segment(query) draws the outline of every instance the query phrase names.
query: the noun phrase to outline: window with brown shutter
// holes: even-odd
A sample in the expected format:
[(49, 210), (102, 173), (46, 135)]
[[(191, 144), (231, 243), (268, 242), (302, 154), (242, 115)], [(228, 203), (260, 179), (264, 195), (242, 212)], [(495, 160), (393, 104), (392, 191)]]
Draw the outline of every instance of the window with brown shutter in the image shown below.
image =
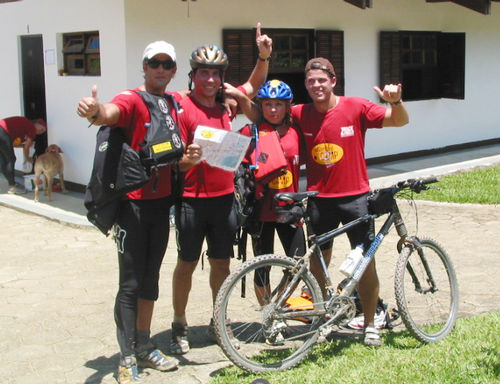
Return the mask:
[(344, 62), (344, 44), (343, 31), (325, 31), (321, 30), (316, 32), (316, 55), (314, 56), (328, 58), (331, 62), (336, 73), (336, 78), (335, 95), (345, 95)]
[(465, 45), (465, 33), (448, 33), (425, 31), (381, 31), (380, 36), (380, 64), (379, 73), (381, 86), (391, 83), (403, 83), (403, 98), (408, 101), (415, 100), (423, 100), (439, 98), (447, 98), (464, 99)]
[[(310, 58), (320, 56), (328, 58), (334, 66), (337, 74), (337, 84), (335, 88), (335, 94), (344, 95), (344, 64), (343, 31), (316, 31), (312, 29), (277, 29), (267, 28), (262, 32), (269, 35), (273, 40), (273, 51), (269, 67), (268, 79), (277, 78), (287, 83), (294, 91), (294, 103), (304, 103), (309, 101), (307, 92), (304, 86), (304, 66)], [(255, 42), (255, 29), (244, 30), (240, 29), (224, 29), (223, 34), (223, 48), (229, 59), (229, 65), (226, 75), (226, 80), (233, 85), (240, 85), (247, 81), (256, 63), (258, 52)]]
[(90, 32), (86, 32), (66, 33), (62, 34), (63, 46), (62, 52), (64, 57), (64, 67), (60, 74), (65, 75), (98, 76), (100, 75), (100, 50), (99, 31), (92, 31)]

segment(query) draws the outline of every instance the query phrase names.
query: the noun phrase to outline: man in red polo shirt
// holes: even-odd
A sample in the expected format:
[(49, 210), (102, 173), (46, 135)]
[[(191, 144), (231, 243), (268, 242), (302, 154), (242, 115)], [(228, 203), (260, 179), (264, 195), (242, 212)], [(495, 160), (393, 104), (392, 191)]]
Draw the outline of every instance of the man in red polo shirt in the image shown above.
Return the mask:
[(26, 162), (32, 163), (33, 159), (29, 155), (29, 151), (34, 142), (35, 136), (46, 132), (46, 122), (42, 119), (30, 120), (21, 116), (15, 116), (6, 118), (0, 121), (0, 146), (1, 170), (7, 180), (9, 185), (8, 190), (8, 194), (21, 194), (26, 193), (24, 186), (15, 183), (14, 168), (16, 159), (14, 147), (23, 147), (24, 158)]
[[(390, 107), (381, 106), (359, 97), (347, 97), (335, 95), (334, 90), (336, 83), (335, 71), (329, 60), (320, 57), (309, 60), (305, 68), (305, 85), (313, 103), (297, 105), (292, 108), (292, 117), (296, 125), (303, 131), (307, 146), (307, 190), (320, 191), (317, 196), (309, 200), (308, 209), (314, 231), (318, 234), (327, 232), (335, 228), (341, 223), (346, 223), (368, 213), (366, 196), (370, 188), (368, 180), (364, 149), (366, 130), (370, 128), (380, 128), (388, 126), (403, 126), (409, 122), (408, 113), (401, 98), (402, 88), (401, 84), (393, 84), (385, 85), (384, 90), (374, 87), (377, 93)], [(364, 343), (370, 346), (378, 346), (382, 343), (374, 324), (374, 316), (378, 300), (379, 283), (373, 259), (360, 281), (358, 290), (364, 313), (365, 336)], [(369, 225), (358, 226), (347, 232), (352, 249), (361, 244), (366, 247), (369, 243), (368, 237)], [(318, 262), (314, 257), (311, 261), (311, 270), (325, 293), (325, 281)], [(330, 262), (333, 241), (321, 247), (326, 264)]]

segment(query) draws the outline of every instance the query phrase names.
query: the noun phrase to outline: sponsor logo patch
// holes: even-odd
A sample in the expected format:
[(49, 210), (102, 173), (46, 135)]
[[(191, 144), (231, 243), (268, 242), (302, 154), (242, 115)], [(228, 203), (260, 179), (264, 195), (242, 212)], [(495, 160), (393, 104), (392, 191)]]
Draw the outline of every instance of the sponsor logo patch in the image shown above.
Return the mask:
[(313, 147), (311, 152), (314, 161), (319, 164), (324, 165), (330, 165), (336, 163), (342, 159), (344, 152), (341, 146), (331, 143), (321, 143)]
[(341, 137), (349, 137), (354, 136), (354, 127), (352, 126), (347, 126), (345, 127), (341, 127)]

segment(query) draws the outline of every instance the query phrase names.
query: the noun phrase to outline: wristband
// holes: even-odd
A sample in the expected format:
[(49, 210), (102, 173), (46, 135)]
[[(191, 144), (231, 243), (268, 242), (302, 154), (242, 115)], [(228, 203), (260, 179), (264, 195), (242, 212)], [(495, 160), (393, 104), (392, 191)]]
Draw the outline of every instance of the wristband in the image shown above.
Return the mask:
[(398, 99), (400, 100), (393, 102), (389, 102), (389, 104), (394, 105), (392, 106), (398, 105), (402, 103), (402, 99)]
[(269, 56), (266, 58), (259, 57), (261, 56), (259, 54), (258, 59), (260, 61), (264, 61), (262, 62), (270, 61), (271, 59), (271, 57)]

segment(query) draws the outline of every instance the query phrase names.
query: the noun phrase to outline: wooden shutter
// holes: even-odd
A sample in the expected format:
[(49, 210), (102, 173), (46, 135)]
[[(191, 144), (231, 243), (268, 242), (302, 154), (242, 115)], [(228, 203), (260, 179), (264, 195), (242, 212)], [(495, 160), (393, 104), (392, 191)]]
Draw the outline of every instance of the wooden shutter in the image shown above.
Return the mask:
[(335, 70), (337, 82), (335, 88), (335, 95), (345, 95), (344, 64), (344, 46), (343, 31), (326, 31), (318, 30), (316, 33), (316, 57), (323, 57), (329, 59), (333, 65)]
[(440, 84), (440, 96), (445, 98), (464, 99), (465, 89), (465, 33), (440, 33), (438, 41), (438, 65)]
[(380, 77), (379, 86), (382, 87), (386, 84), (397, 84), (402, 82), (401, 64), (400, 59), (401, 54), (400, 47), (400, 36), (399, 32), (385, 31), (380, 31), (379, 68), (379, 75)]
[(255, 40), (255, 30), (251, 29), (242, 30), (244, 29), (223, 29), (223, 49), (228, 56), (229, 62), (229, 66), (226, 72), (225, 80), (235, 86), (240, 85), (247, 81), (255, 65), (257, 57), (257, 50)]
[(451, 2), (457, 4), (486, 15), (490, 14), (491, 1), (500, 1), (498, 0), (426, 0), (426, 2), (431, 3), (447, 2)]
[(367, 8), (371, 8), (371, 0), (344, 0), (344, 1), (356, 6), (363, 9)]

